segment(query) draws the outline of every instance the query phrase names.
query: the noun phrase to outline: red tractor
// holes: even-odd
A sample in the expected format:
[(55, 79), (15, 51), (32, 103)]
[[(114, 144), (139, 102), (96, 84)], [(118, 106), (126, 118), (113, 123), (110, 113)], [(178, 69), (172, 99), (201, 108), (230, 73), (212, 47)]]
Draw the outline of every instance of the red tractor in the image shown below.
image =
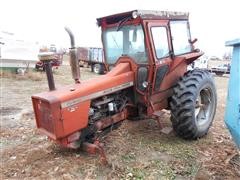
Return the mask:
[[(102, 133), (106, 132), (113, 127), (117, 127), (123, 120), (128, 119), (140, 120), (158, 116), (163, 109), (171, 110), (171, 121), (174, 129), (177, 135), (185, 139), (197, 139), (207, 134), (215, 116), (217, 98), (216, 91), (213, 79), (209, 72), (196, 69), (191, 71), (187, 71), (187, 66), (204, 54), (197, 49), (195, 49), (193, 45), (196, 40), (191, 40), (188, 17), (188, 13), (159, 11), (147, 11), (136, 10), (104, 17), (97, 19), (97, 21), (102, 30), (102, 40), (108, 73), (97, 78), (80, 82), (80, 73), (78, 61), (76, 57), (76, 50), (73, 35), (69, 29), (66, 29), (70, 36), (71, 41), (70, 56), (70, 61), (73, 78), (76, 84), (56, 89), (54, 83), (50, 68), (47, 69), (48, 80), (50, 91), (34, 95), (32, 97), (37, 126), (41, 132), (62, 145), (67, 147), (76, 148), (82, 147), (90, 151), (94, 151), (100, 148), (94, 143)], [(49, 62), (52, 57), (47, 55), (41, 59), (50, 66)]]

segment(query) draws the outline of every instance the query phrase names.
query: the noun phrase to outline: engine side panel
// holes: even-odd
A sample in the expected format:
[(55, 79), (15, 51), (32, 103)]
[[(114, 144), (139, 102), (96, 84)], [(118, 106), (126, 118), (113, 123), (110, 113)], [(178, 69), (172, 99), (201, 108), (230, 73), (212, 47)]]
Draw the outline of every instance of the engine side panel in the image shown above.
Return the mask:
[(75, 105), (61, 109), (61, 113), (62, 117), (63, 127), (64, 135), (67, 135), (72, 133), (80, 129), (82, 129), (86, 127), (88, 123), (88, 115), (90, 104), (90, 100), (86, 100), (88, 101), (85, 101)]

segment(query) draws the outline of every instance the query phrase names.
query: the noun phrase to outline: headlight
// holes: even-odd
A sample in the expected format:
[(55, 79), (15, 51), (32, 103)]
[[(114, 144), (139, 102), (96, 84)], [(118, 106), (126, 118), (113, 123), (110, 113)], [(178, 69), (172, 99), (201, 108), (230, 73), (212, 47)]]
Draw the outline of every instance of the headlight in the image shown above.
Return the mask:
[(132, 16), (134, 20), (135, 19), (138, 17), (138, 13), (139, 12), (136, 11), (132, 12)]

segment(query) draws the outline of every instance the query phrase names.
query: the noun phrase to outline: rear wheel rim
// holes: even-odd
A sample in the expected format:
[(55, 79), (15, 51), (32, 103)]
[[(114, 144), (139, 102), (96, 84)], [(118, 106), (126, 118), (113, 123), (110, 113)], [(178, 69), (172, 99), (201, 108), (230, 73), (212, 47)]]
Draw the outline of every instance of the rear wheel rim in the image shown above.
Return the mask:
[(211, 117), (211, 113), (213, 110), (213, 97), (212, 92), (209, 88), (205, 88), (201, 90), (196, 100), (195, 111), (195, 117), (196, 121), (199, 126), (202, 126), (209, 122), (209, 121)]
[(94, 71), (95, 73), (99, 73), (99, 71), (100, 67), (96, 65), (94, 67)]

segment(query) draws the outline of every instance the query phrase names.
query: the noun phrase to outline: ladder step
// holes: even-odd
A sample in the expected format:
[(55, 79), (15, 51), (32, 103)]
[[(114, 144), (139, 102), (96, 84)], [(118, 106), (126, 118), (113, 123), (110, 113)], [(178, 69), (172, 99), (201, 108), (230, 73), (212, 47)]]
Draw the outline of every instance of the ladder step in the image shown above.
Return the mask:
[(155, 116), (156, 116), (160, 117), (164, 115), (164, 114), (168, 114), (169, 116), (170, 112), (168, 110), (162, 109), (164, 110), (156, 111), (152, 114)]

